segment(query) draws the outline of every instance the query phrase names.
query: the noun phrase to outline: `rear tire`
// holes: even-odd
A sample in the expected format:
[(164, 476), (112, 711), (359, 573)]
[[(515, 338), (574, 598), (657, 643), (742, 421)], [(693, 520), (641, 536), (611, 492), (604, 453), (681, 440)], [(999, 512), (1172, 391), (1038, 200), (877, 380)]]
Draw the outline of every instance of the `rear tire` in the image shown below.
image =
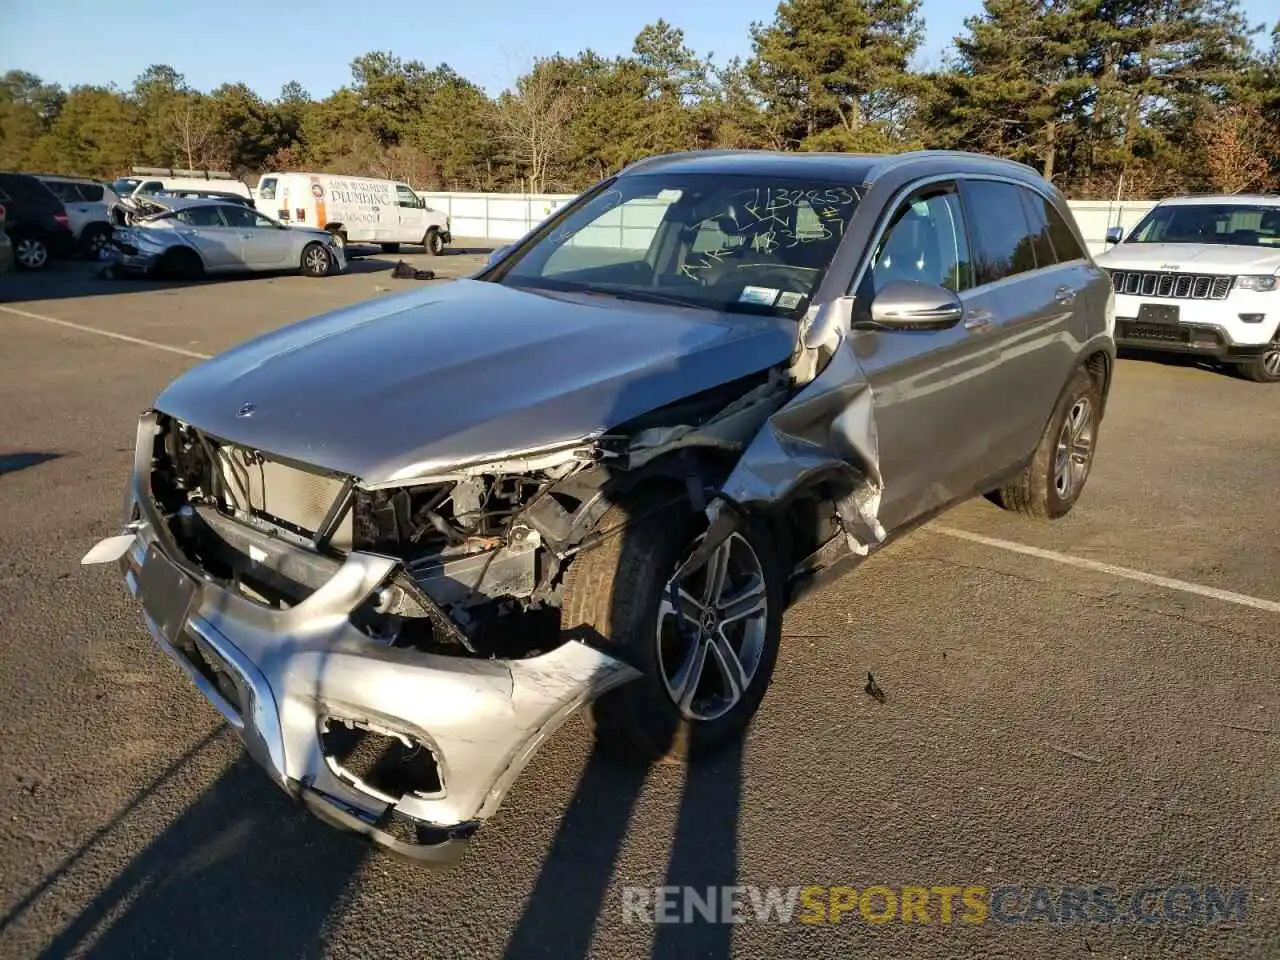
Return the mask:
[(400, 243), (384, 243), (380, 245), (383, 252), (388, 253), (395, 253), (399, 251), (400, 247)]
[(1237, 370), (1241, 376), (1259, 383), (1271, 383), (1280, 382), (1280, 330), (1271, 343), (1268, 352), (1249, 361), (1237, 364)]
[(429, 229), (424, 237), (422, 244), (427, 255), (432, 256), (438, 256), (443, 253), (445, 244), (438, 230), (434, 227)]
[(86, 226), (80, 237), (79, 245), (82, 256), (91, 261), (100, 261), (104, 247), (109, 240), (112, 233), (111, 227), (104, 223), (94, 223)]
[(47, 244), (42, 237), (34, 233), (24, 232), (17, 232), (10, 237), (12, 245), (15, 265), (21, 270), (35, 272), (47, 269), (50, 259), (50, 252)]
[[(780, 644), (783, 597), (781, 568), (768, 535), (751, 523), (733, 535), (707, 565), (684, 581), (690, 594), (704, 600), (707, 575), (723, 552), (725, 572), (720, 600), (704, 608), (681, 602), (690, 615), (681, 634), (670, 600), (669, 579), (690, 554), (707, 525), (686, 503), (664, 504), (670, 495), (656, 488), (610, 509), (597, 525), (602, 531), (631, 520), (633, 524), (574, 558), (564, 580), (562, 624), (569, 637), (576, 636), (638, 669), (643, 675), (604, 695), (592, 705), (586, 718), (603, 750), (640, 762), (693, 760), (745, 732), (769, 685)], [(736, 611), (740, 616), (716, 625), (721, 612), (728, 618)]]
[(203, 277), (205, 272), (203, 264), (199, 256), (194, 251), (181, 247), (169, 251), (161, 259), (158, 265), (157, 272), (164, 277), (183, 280), (197, 280)]
[(1091, 468), (1096, 448), (1102, 407), (1098, 385), (1086, 369), (1081, 368), (1076, 371), (1060, 399), (1030, 462), (1016, 478), (989, 495), (989, 499), (1006, 510), (1043, 519), (1059, 519), (1069, 512), (1082, 494)]
[(334, 264), (331, 256), (322, 243), (314, 242), (308, 244), (302, 251), (299, 270), (302, 275), (312, 278), (322, 278), (328, 276), (332, 271)]

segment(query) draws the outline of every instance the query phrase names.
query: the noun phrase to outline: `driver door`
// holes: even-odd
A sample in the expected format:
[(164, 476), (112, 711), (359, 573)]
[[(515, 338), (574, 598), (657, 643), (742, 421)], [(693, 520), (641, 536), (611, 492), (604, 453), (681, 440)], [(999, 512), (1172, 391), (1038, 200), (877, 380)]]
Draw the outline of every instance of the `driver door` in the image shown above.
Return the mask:
[(426, 225), (425, 204), (412, 189), (403, 184), (395, 184), (398, 218), (397, 242), (405, 243), (421, 243), (426, 233)]
[(290, 230), (250, 208), (237, 205), (224, 205), (222, 212), (229, 224), (236, 232), (244, 265), (251, 270), (275, 270), (298, 265), (294, 262), (295, 236)]

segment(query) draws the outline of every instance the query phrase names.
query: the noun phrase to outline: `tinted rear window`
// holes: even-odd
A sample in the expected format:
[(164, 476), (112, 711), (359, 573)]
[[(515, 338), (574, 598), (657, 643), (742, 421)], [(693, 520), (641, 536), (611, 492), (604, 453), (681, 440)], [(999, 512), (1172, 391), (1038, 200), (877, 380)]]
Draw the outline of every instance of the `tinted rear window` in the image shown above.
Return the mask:
[(79, 184), (80, 193), (87, 202), (98, 202), (102, 200), (104, 195), (104, 190), (102, 186), (97, 184)]
[(973, 180), (962, 183), (966, 209), (974, 239), (974, 258), (976, 262), (977, 282), (981, 284), (992, 283), (1009, 276), (1036, 269), (1035, 240), (1030, 231), (1019, 194), (1019, 188), (1011, 184), (994, 181)]
[(1045, 213), (1043, 200), (1036, 194), (1024, 188), (1017, 188), (1024, 206), (1024, 210), (1029, 226), (1029, 232), (1037, 266), (1044, 267), (1056, 264), (1057, 258), (1051, 241), (1048, 221)]

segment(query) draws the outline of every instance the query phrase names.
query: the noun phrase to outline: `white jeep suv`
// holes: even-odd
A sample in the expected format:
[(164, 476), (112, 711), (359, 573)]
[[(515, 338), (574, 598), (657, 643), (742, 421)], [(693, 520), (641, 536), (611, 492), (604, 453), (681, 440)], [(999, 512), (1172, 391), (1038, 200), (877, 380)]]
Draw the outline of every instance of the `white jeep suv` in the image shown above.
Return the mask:
[(1119, 346), (1205, 355), (1235, 364), (1243, 375), (1260, 382), (1280, 382), (1280, 196), (1236, 196), (1187, 197), (1162, 201), (1122, 241), (1120, 228), (1108, 230), (1107, 241), (1114, 245), (1096, 260), (1111, 276), (1116, 296), (1116, 341)]

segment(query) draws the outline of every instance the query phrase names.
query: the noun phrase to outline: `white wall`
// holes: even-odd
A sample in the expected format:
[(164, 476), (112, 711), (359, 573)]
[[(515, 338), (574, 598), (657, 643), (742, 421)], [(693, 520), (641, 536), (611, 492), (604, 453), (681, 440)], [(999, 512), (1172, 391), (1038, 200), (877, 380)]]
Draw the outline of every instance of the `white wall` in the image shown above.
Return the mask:
[[(422, 196), (431, 207), (442, 210), (450, 216), (452, 233), (456, 237), (481, 238), (496, 241), (517, 240), (560, 207), (572, 200), (575, 195), (561, 194), (540, 194), (428, 193), (423, 191)], [(1070, 201), (1071, 208), (1092, 253), (1097, 254), (1105, 250), (1105, 235), (1108, 227), (1119, 225), (1127, 232), (1154, 206), (1155, 201), (1110, 201)], [(628, 238), (646, 237), (652, 228), (643, 212), (632, 207), (600, 225), (599, 230), (617, 231), (617, 245), (626, 246)], [(591, 237), (592, 245), (601, 244), (602, 236)]]

